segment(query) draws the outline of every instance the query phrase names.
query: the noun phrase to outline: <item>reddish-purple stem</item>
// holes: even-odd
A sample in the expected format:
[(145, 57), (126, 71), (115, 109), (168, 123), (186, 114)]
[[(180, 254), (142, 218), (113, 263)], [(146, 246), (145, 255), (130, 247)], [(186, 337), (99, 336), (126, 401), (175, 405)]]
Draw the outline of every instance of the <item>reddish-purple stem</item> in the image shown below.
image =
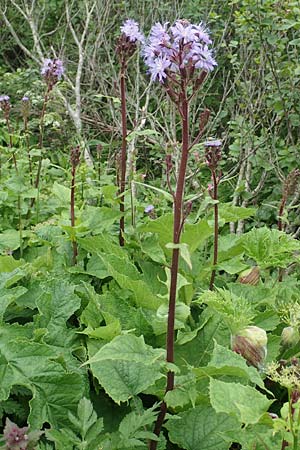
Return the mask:
[(278, 224), (278, 230), (281, 231), (283, 230), (282, 218), (287, 199), (285, 195), (283, 195), (280, 205), (279, 211)]
[[(174, 201), (174, 213), (173, 244), (179, 244), (181, 235), (183, 215), (183, 200), (186, 172), (189, 150), (189, 125), (188, 102), (186, 94), (186, 87), (183, 83), (181, 102), (182, 132), (182, 151), (178, 177)], [(171, 279), (169, 299), (168, 321), (167, 328), (167, 353), (166, 360), (170, 363), (174, 363), (174, 335), (176, 298), (179, 261), (179, 249), (175, 248), (172, 253), (171, 274)], [(167, 409), (166, 403), (162, 402), (159, 414), (155, 426), (154, 433), (159, 437), (165, 417)], [(174, 371), (168, 371), (167, 377), (166, 393), (174, 389)], [(150, 441), (150, 450), (156, 450), (157, 446), (157, 441)]]
[[(283, 231), (282, 217), (284, 212), (285, 204), (286, 206), (287, 196), (285, 195), (283, 195), (281, 201), (278, 216), (278, 229), (279, 231)], [(282, 283), (284, 271), (282, 268), (279, 268), (278, 275), (278, 281)]]
[[(12, 151), (13, 146), (12, 135), (12, 131), (10, 126), (9, 113), (7, 113), (5, 114), (7, 129), (8, 129), (9, 137), (9, 146)], [(12, 152), (12, 155), (15, 169), (17, 174), (18, 174), (17, 162), (16, 159), (15, 152)]]
[[(44, 118), (46, 110), (47, 103), (49, 98), (49, 94), (53, 86), (49, 85), (45, 93), (44, 101), (40, 117), (40, 124), (39, 143), (39, 147), (42, 152), (43, 142), (44, 122)], [(42, 155), (39, 156), (38, 167), (36, 177), (34, 185), (36, 189), (38, 189), (40, 181), (41, 170), (42, 166)], [(35, 202), (35, 198), (33, 198), (32, 197), (30, 206), (31, 208), (34, 206)]]
[(119, 240), (120, 246), (124, 246), (125, 241), (124, 240), (125, 221), (124, 216), (125, 211), (124, 196), (126, 181), (126, 172), (127, 150), (127, 140), (126, 142), (127, 134), (127, 122), (126, 99), (126, 85), (125, 81), (126, 65), (125, 61), (122, 61), (121, 73), (120, 80), (121, 108), (122, 130), (122, 142), (120, 164), (120, 184), (119, 188), (120, 200), (120, 210), (121, 216), (120, 221)]
[[(71, 190), (70, 207), (70, 211), (71, 223), (72, 229), (75, 225), (75, 186), (76, 166), (74, 165), (72, 166), (71, 177)], [(77, 261), (78, 251), (77, 243), (75, 239), (72, 238), (73, 256), (73, 265), (76, 265)]]
[[(215, 266), (217, 265), (218, 259), (218, 203), (214, 203), (214, 246), (213, 265), (213, 269), (211, 275), (210, 284), (209, 288), (213, 291), (216, 272), (216, 270)], [(218, 199), (218, 183), (215, 170), (212, 170), (213, 190), (213, 198), (216, 202)]]

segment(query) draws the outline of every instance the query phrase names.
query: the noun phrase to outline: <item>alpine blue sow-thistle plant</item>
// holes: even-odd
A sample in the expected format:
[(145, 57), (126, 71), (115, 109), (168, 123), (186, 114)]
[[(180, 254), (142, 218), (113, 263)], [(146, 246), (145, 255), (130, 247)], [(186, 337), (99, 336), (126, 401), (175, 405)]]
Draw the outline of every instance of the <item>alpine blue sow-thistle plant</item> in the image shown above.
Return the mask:
[[(143, 56), (152, 80), (160, 83), (176, 106), (181, 119), (182, 133), (182, 144), (180, 161), (175, 192), (171, 192), (174, 204), (173, 247), (172, 255), (167, 334), (167, 362), (174, 363), (174, 331), (176, 298), (180, 245), (180, 238), (186, 216), (183, 203), (186, 172), (189, 153), (194, 144), (198, 142), (202, 135), (209, 117), (209, 113), (206, 109), (201, 115), (198, 135), (192, 140), (190, 139), (189, 126), (189, 106), (191, 101), (196, 94), (209, 72), (213, 70), (217, 64), (210, 47), (212, 43), (207, 30), (203, 24), (193, 24), (186, 20), (177, 20), (171, 27), (169, 23), (157, 23), (151, 28), (149, 37), (143, 49)], [(158, 437), (166, 414), (167, 407), (164, 401), (157, 419), (154, 432)], [(174, 389), (174, 372), (168, 371), (166, 392)], [(151, 441), (149, 450), (157, 450), (157, 441)]]
[[(41, 70), (41, 74), (43, 77), (46, 84), (46, 87), (42, 109), (40, 116), (39, 132), (39, 147), (41, 151), (43, 146), (44, 128), (44, 119), (49, 98), (49, 96), (54, 87), (61, 78), (64, 73), (64, 67), (62, 62), (59, 58), (51, 59), (48, 58), (44, 60)], [(38, 167), (34, 187), (38, 189), (39, 185), (42, 165), (42, 156), (40, 155), (38, 163)], [(31, 202), (31, 207), (35, 204), (35, 199), (33, 198)]]
[(119, 167), (118, 180), (120, 200), (120, 210), (121, 216), (120, 221), (119, 240), (120, 246), (124, 246), (124, 232), (125, 222), (124, 215), (125, 211), (124, 196), (126, 180), (127, 140), (126, 142), (127, 134), (127, 117), (126, 94), (126, 76), (128, 61), (137, 49), (137, 45), (144, 42), (144, 35), (139, 31), (139, 27), (138, 23), (131, 19), (127, 19), (120, 29), (122, 33), (117, 42), (116, 50), (120, 63), (120, 86), (121, 108), (122, 140), (121, 153), (119, 159)]

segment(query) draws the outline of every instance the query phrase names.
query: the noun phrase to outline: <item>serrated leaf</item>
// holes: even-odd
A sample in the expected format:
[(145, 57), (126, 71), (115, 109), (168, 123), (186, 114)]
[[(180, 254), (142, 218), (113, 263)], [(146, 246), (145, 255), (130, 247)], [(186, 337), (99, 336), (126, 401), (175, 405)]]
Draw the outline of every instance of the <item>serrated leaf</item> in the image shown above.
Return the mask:
[(153, 384), (164, 375), (160, 372), (161, 362), (157, 361), (164, 355), (163, 349), (155, 349), (145, 344), (143, 336), (138, 337), (130, 335), (122, 335), (117, 337), (112, 341), (105, 345), (89, 359), (93, 375), (97, 378), (105, 390), (116, 403), (126, 401), (144, 390)]
[(136, 267), (129, 259), (127, 254), (119, 247), (110, 242), (102, 236), (96, 236), (78, 240), (82, 246), (93, 254), (97, 254), (101, 261), (101, 265), (105, 267), (109, 275), (115, 279), (121, 288), (130, 290), (132, 292), (136, 305), (150, 309), (157, 309), (162, 302), (158, 297), (154, 295), (149, 285), (145, 282), (142, 274), (138, 271)]
[(258, 422), (261, 417), (268, 409), (273, 402), (255, 389), (249, 386), (245, 386), (238, 383), (228, 383), (211, 378), (209, 392), (210, 390), (210, 398), (211, 404), (217, 413), (221, 413), (222, 412), (233, 415), (242, 423), (246, 424), (254, 424)]
[(173, 420), (171, 419), (167, 422), (166, 427), (169, 432), (169, 437), (171, 441), (186, 450), (225, 450), (227, 447), (225, 441), (219, 434), (224, 431), (237, 428), (238, 425), (235, 419), (227, 414), (216, 414), (212, 407), (200, 405), (196, 407), (188, 410), (178, 416)]
[(91, 364), (92, 372), (106, 392), (116, 403), (125, 402), (131, 398), (144, 391), (157, 380), (163, 377), (158, 364), (151, 365), (145, 365), (142, 363), (118, 360), (107, 360)]

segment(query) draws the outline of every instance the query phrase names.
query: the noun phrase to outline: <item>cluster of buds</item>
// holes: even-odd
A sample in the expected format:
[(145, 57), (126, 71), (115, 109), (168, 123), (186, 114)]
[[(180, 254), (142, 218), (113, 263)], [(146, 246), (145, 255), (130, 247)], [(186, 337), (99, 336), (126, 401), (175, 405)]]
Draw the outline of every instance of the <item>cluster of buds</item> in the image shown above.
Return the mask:
[(51, 90), (54, 86), (61, 78), (64, 72), (64, 67), (62, 62), (59, 58), (51, 59), (48, 58), (44, 60), (43, 65), (41, 69), (41, 73), (43, 76), (47, 84), (49, 90)]
[(30, 100), (28, 96), (23, 96), (22, 100), (21, 101), (21, 111), (23, 118), (27, 118), (29, 117), (30, 109)]
[(151, 204), (149, 205), (144, 209), (144, 213), (148, 215), (151, 219), (156, 219), (156, 216), (155, 209), (154, 205)]
[(117, 42), (116, 48), (116, 52), (119, 56), (124, 65), (126, 61), (133, 55), (137, 48), (137, 44), (146, 42), (142, 33), (140, 32), (138, 23), (131, 19), (127, 19), (124, 23), (120, 28), (121, 32), (121, 36), (119, 38)]
[(264, 329), (254, 326), (249, 326), (244, 328), (231, 337), (231, 347), (233, 351), (239, 354), (245, 358), (249, 364), (259, 369), (262, 369), (267, 353), (267, 335)]
[(5, 117), (8, 117), (10, 112), (11, 107), (10, 98), (8, 95), (1, 95), (0, 98), (0, 109), (3, 110)]
[(3, 434), (3, 439), (5, 442), (5, 449), (10, 450), (26, 450), (33, 449), (43, 432), (39, 431), (35, 431), (28, 433), (29, 427), (23, 427), (21, 428), (7, 418), (6, 423)]
[(70, 159), (71, 164), (73, 169), (74, 169), (79, 165), (80, 161), (80, 147), (78, 144), (78, 146), (71, 148)]
[(204, 143), (205, 151), (205, 160), (206, 164), (211, 171), (215, 171), (217, 168), (220, 161), (222, 157), (221, 146), (222, 148), (222, 141), (220, 140), (211, 140)]
[(300, 174), (300, 170), (298, 169), (293, 169), (288, 175), (284, 183), (283, 188), (283, 193), (284, 197), (287, 197), (291, 195), (295, 194), (296, 191), (299, 185)]

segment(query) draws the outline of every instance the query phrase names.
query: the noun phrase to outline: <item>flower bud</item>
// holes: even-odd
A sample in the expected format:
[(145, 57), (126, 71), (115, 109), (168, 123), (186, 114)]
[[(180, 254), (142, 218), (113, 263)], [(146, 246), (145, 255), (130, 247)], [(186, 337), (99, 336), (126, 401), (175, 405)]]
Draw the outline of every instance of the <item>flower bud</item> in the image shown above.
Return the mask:
[(238, 281), (243, 284), (257, 285), (260, 279), (260, 270), (258, 266), (255, 266), (255, 267), (248, 269), (240, 273), (239, 278), (238, 276)]
[(267, 354), (267, 336), (266, 331), (256, 326), (248, 326), (243, 329), (236, 334), (231, 337), (231, 346), (233, 351), (239, 354), (245, 358), (249, 364), (254, 366), (258, 368), (262, 368), (265, 359)]
[(285, 346), (293, 346), (297, 344), (300, 338), (299, 332), (297, 328), (291, 326), (287, 326), (289, 327), (285, 327), (282, 331), (281, 338), (281, 344)]

